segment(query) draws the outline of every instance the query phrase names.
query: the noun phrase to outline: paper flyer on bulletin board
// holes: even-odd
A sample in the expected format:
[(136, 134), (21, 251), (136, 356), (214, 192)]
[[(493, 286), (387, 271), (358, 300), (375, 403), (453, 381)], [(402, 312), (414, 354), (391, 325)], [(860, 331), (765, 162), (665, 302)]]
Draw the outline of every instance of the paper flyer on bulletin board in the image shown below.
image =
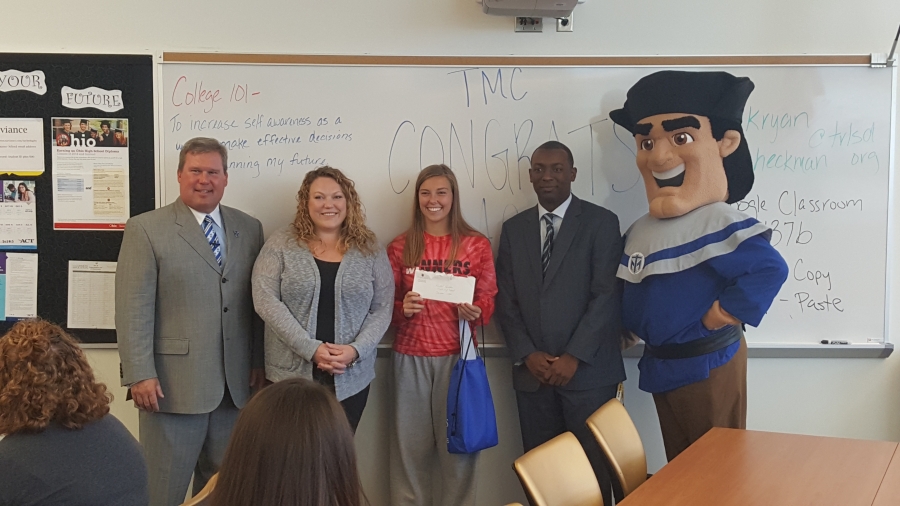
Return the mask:
[(99, 230), (122, 231), (129, 216), (130, 203), (129, 188), (129, 141), (128, 120), (123, 118), (52, 118), (52, 147), (51, 151), (53, 172), (53, 218), (55, 230)]
[(0, 253), (0, 320), (15, 320), (37, 317), (37, 283), (38, 255), (31, 253)]
[(0, 250), (37, 250), (36, 215), (36, 190), (34, 181), (20, 180), (0, 180), (0, 222)]
[(78, 328), (107, 329), (115, 329), (115, 284), (116, 262), (90, 261), (79, 261), (69, 260), (68, 288), (68, 308), (67, 327), (71, 329)]
[(43, 118), (0, 118), (0, 174), (10, 174), (28, 177), (41, 175), (44, 170)]

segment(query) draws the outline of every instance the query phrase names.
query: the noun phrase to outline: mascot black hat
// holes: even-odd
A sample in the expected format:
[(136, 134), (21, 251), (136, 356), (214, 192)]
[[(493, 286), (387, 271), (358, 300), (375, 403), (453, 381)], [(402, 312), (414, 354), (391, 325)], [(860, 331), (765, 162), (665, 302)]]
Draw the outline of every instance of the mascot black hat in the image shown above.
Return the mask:
[(633, 134), (635, 125), (643, 119), (654, 115), (672, 113), (692, 114), (709, 118), (713, 129), (713, 135), (718, 141), (727, 130), (734, 130), (741, 134), (741, 142), (736, 151), (723, 160), (728, 184), (728, 203), (734, 203), (745, 197), (752, 187), (754, 177), (751, 156), (741, 125), (745, 105), (754, 85), (749, 78), (735, 76), (726, 72), (695, 72), (666, 70), (654, 73), (644, 77), (628, 90), (625, 104), (622, 108), (610, 112), (610, 119)]

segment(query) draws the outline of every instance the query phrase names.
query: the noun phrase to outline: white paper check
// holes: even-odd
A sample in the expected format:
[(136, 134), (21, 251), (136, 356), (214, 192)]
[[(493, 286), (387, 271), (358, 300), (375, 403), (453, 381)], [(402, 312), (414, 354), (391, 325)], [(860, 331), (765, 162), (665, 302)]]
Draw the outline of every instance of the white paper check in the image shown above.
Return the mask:
[(467, 277), (455, 276), (448, 274), (432, 272), (416, 269), (413, 282), (412, 291), (419, 293), (422, 298), (453, 303), (472, 303), (474, 295), (475, 277)]

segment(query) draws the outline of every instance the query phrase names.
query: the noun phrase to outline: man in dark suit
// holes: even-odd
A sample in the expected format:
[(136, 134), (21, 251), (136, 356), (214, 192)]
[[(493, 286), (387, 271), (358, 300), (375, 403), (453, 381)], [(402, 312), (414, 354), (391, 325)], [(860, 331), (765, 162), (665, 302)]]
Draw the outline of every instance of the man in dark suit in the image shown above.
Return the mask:
[(562, 142), (550, 141), (537, 148), (532, 156), (529, 175), (540, 204), (514, 216), (503, 224), (497, 263), (498, 292), (496, 314), (513, 361), (513, 383), (516, 393), (525, 452), (567, 431), (573, 432), (581, 442), (593, 466), (605, 498), (610, 498), (610, 478), (606, 461), (585, 424), (586, 418), (607, 401), (615, 397), (618, 384), (626, 378), (621, 355), (621, 304), (616, 272), (624, 248), (616, 215), (606, 209), (581, 200), (571, 194), (571, 184), (577, 173), (571, 152)]
[(252, 386), (261, 386), (264, 381), (262, 346), (262, 322), (253, 309), (250, 278), (253, 266), (264, 240), (260, 222), (239, 210), (219, 205), (227, 182), (227, 150), (213, 138), (195, 138), (185, 143), (180, 154), (178, 173), (180, 197), (172, 204), (130, 219), (126, 225), (116, 273), (116, 326), (123, 380), (140, 411), (139, 430), (148, 465), (151, 506), (169, 506), (182, 504), (193, 472), (195, 494), (218, 469), (240, 408), (249, 400)]

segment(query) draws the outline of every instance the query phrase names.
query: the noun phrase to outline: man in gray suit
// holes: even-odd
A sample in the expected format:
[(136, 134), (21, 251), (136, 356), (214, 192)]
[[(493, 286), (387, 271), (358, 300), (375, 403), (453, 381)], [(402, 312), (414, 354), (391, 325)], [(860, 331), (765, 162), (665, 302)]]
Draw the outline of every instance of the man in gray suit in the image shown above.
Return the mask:
[(168, 206), (131, 218), (126, 225), (116, 273), (116, 328), (122, 368), (122, 379), (139, 410), (140, 438), (148, 464), (151, 506), (170, 506), (182, 503), (193, 472), (195, 494), (218, 469), (240, 407), (247, 402), (253, 388), (263, 383), (262, 322), (253, 310), (250, 278), (253, 265), (264, 241), (261, 222), (238, 210), (219, 205), (227, 183), (227, 151), (216, 139), (196, 138), (185, 143), (180, 154), (178, 170), (180, 198)]
[(577, 173), (571, 152), (564, 144), (551, 140), (537, 148), (532, 156), (529, 174), (540, 205), (517, 214), (503, 224), (497, 261), (498, 291), (496, 313), (514, 364), (513, 377), (525, 452), (567, 431), (573, 432), (581, 442), (593, 466), (605, 498), (610, 498), (610, 479), (606, 461), (585, 425), (586, 418), (607, 401), (615, 397), (618, 383), (625, 379), (620, 336), (621, 304), (616, 272), (624, 248), (616, 215), (603, 208), (581, 200), (571, 194), (571, 184)]

